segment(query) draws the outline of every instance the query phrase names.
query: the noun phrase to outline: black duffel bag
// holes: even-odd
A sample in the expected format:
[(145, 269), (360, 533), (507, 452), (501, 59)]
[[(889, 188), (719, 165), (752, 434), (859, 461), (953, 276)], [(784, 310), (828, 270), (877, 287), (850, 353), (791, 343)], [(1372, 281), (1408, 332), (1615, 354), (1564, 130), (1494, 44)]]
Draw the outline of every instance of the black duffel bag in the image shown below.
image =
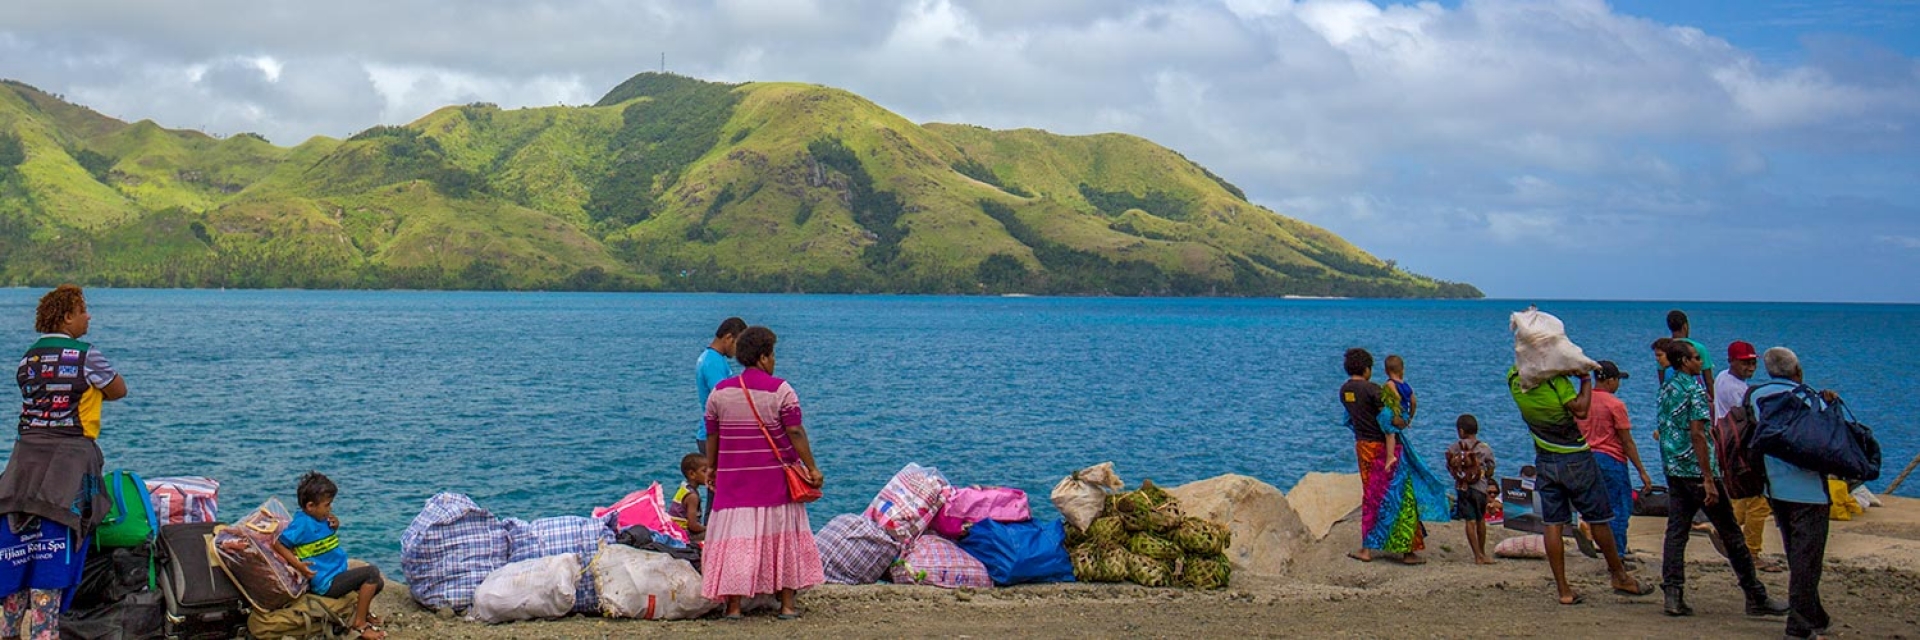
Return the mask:
[(1667, 517), (1670, 509), (1669, 504), (1670, 498), (1667, 487), (1656, 485), (1647, 488), (1634, 496), (1632, 507), (1632, 515), (1636, 516)]
[(1756, 398), (1756, 423), (1751, 445), (1758, 452), (1813, 471), (1855, 481), (1872, 481), (1880, 476), (1881, 449), (1870, 428), (1856, 421), (1843, 402), (1823, 403), (1811, 387), (1801, 384), (1786, 392)]

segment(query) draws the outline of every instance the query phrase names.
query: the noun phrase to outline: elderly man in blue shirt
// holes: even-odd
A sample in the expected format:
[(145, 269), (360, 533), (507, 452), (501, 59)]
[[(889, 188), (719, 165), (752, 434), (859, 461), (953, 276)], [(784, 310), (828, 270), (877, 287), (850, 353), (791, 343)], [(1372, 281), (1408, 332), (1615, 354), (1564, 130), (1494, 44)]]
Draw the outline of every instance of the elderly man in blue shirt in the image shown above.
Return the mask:
[[(1831, 622), (1818, 594), (1829, 530), (1829, 500), (1826, 475), (1771, 456), (1764, 456), (1768, 485), (1766, 494), (1780, 530), (1789, 568), (1789, 611), (1784, 635), (1794, 638), (1824, 637)], [(1793, 391), (1804, 386), (1801, 364), (1794, 352), (1784, 347), (1774, 347), (1765, 352), (1762, 359), (1772, 380), (1753, 386), (1747, 408), (1762, 423), (1770, 417), (1759, 409), (1763, 399)], [(1816, 411), (1840, 399), (1832, 390), (1823, 390), (1816, 394), (1803, 394)]]

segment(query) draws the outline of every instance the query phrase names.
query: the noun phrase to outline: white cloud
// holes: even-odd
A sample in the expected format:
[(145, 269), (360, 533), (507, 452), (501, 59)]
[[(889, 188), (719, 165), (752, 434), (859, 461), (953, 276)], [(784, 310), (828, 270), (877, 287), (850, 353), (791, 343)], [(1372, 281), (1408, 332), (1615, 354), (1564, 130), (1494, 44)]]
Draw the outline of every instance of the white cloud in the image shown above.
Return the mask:
[(1920, 237), (1901, 235), (1880, 235), (1875, 238), (1878, 242), (1904, 249), (1920, 249)]

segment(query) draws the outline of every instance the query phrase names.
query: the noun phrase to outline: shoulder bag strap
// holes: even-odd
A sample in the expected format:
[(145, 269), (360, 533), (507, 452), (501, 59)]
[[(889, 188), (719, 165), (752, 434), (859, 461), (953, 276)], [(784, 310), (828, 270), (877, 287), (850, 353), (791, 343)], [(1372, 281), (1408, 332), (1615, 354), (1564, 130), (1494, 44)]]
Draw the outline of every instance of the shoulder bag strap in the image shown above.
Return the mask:
[(770, 448), (775, 453), (776, 459), (782, 465), (788, 464), (782, 456), (765, 423), (757, 412), (757, 407), (754, 402), (743, 373), (739, 378), (742, 390), (746, 397), (746, 401), (758, 427), (762, 432)]

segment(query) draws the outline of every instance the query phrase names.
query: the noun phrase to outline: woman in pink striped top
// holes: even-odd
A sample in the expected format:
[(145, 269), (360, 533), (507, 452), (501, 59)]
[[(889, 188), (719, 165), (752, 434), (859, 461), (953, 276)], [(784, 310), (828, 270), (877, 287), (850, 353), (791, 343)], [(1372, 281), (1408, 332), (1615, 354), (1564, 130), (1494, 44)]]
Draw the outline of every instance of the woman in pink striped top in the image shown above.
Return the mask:
[(772, 593), (779, 596), (782, 620), (798, 617), (794, 602), (796, 591), (824, 583), (823, 566), (813, 538), (805, 506), (790, 499), (782, 464), (800, 463), (809, 482), (818, 487), (823, 481), (805, 433), (796, 393), (784, 380), (774, 377), (776, 334), (764, 327), (754, 326), (743, 331), (736, 340), (735, 358), (746, 367), (742, 375), (722, 381), (711, 393), (706, 408), (706, 453), (715, 470), (712, 512), (704, 548), (702, 596), (726, 602), (725, 618), (738, 619), (743, 598)]

